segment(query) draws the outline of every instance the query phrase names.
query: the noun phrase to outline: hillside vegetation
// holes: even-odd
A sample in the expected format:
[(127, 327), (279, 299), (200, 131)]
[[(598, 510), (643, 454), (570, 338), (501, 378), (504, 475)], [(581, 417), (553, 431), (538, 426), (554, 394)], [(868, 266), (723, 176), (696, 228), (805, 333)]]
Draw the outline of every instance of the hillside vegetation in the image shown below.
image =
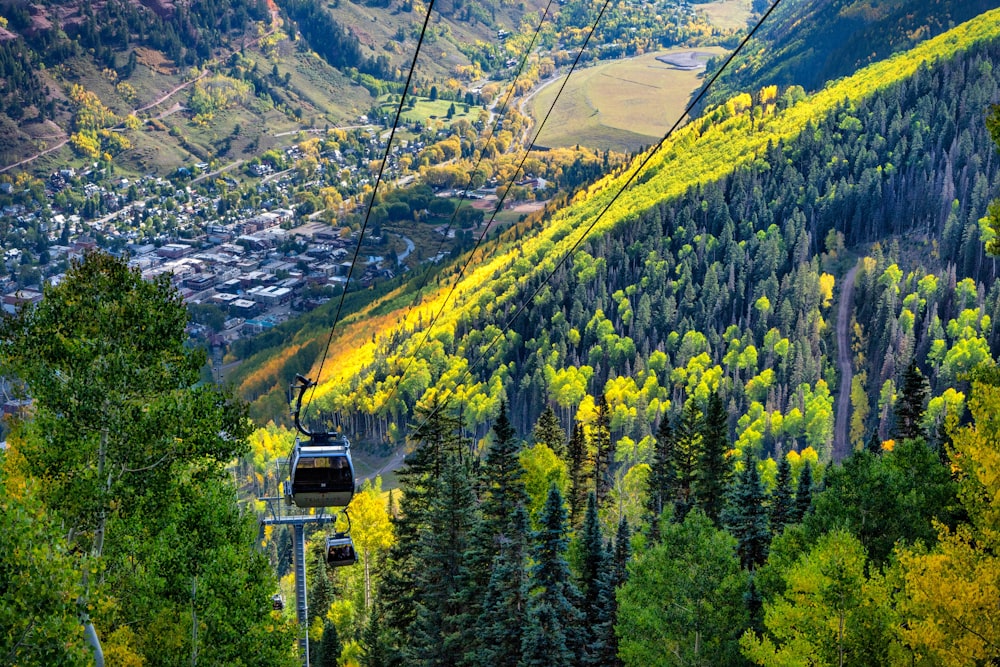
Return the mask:
[[(762, 354), (786, 337), (792, 351), (783, 367), (782, 412), (792, 397), (804, 408), (801, 385), (826, 402), (837, 388), (829, 318), (836, 277), (847, 266), (814, 256), (843, 257), (845, 246), (880, 240), (884, 234), (923, 233), (917, 240), (946, 258), (966, 257), (955, 275), (992, 280), (992, 264), (983, 262), (976, 222), (984, 211), (991, 164), (977, 156), (990, 153), (981, 114), (995, 85), (981, 49), (997, 34), (988, 14), (908, 53), (871, 67), (809, 98), (794, 89), (736, 98), (683, 130), (657, 154), (630, 189), (595, 226), (591, 238), (492, 347), (501, 326), (605, 206), (628, 173), (607, 177), (570, 203), (508, 233), (508, 249), (481, 251), (399, 386), (395, 388), (428, 323), (441, 308), (450, 286), (426, 293), (413, 308), (414, 297), (379, 302), (338, 331), (315, 403), (365, 438), (398, 438), (413, 405), (425, 393), (454, 392), (472, 426), (490, 418), (505, 395), (525, 413), (512, 415), (519, 428), (532, 424), (545, 400), (564, 406), (564, 427), (588, 395), (599, 395), (610, 380), (645, 384), (653, 373), (657, 390), (645, 397), (665, 404), (638, 421), (653, 423), (669, 399), (675, 411), (685, 395), (716, 385), (723, 376), (734, 389), (753, 376), (729, 351), (734, 337)], [(280, 364), (308, 341), (304, 338), (244, 377), (244, 395), (281, 394)], [(905, 252), (882, 248), (874, 282), (890, 264), (906, 262)], [(886, 341), (868, 357), (881, 364)], [(945, 326), (955, 314), (935, 313)], [(739, 398), (741, 415), (754, 401)], [(829, 428), (813, 444), (829, 443)], [(979, 85), (967, 85), (968, 77), (983, 78)], [(958, 282), (943, 275), (942, 286)], [(932, 74), (925, 63), (938, 61)]]
[[(821, 0), (814, 2), (787, 0), (781, 4), (749, 43), (742, 58), (721, 75), (713, 89), (702, 102), (702, 106), (718, 104), (741, 92), (752, 92), (768, 85), (783, 87), (799, 85), (811, 92), (820, 89), (829, 81), (852, 74), (859, 68), (912, 48), (917, 44), (995, 7), (997, 3), (986, 0), (893, 0), (878, 2), (867, 0)], [(770, 3), (755, 0), (754, 9), (762, 14)], [(708, 68), (709, 77), (721, 66), (721, 58)]]

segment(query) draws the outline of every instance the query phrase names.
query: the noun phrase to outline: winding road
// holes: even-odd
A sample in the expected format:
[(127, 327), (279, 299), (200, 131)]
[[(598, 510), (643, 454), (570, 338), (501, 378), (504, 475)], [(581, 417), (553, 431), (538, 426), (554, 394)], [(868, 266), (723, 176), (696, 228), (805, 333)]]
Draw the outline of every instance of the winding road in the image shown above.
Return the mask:
[(850, 317), (855, 277), (858, 269), (856, 264), (848, 272), (844, 278), (843, 285), (839, 301), (836, 328), (838, 352), (838, 363), (841, 379), (835, 410), (835, 422), (833, 456), (834, 461), (839, 461), (851, 454), (851, 447), (848, 437), (848, 420), (850, 404), (850, 396), (853, 371), (851, 357), (849, 333)]

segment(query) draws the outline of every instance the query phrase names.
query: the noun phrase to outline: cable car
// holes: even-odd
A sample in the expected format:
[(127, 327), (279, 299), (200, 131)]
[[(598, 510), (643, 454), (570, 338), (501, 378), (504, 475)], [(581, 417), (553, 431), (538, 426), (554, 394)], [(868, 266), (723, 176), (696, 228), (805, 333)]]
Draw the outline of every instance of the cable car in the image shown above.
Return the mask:
[(354, 565), (357, 561), (357, 554), (353, 544), (353, 540), (348, 533), (336, 533), (332, 536), (327, 538), (326, 543), (326, 559), (329, 566), (333, 567)]
[(283, 595), (279, 594), (274, 594), (271, 599), (272, 601), (272, 606), (273, 610), (278, 611), (283, 611), (285, 606), (285, 600)]
[(350, 453), (350, 442), (345, 436), (327, 432), (310, 432), (303, 427), (299, 420), (302, 399), (306, 390), (314, 384), (302, 376), (296, 376), (299, 391), (293, 413), (294, 422), (297, 429), (307, 439), (297, 438), (289, 461), (290, 481), (286, 488), (286, 499), (298, 507), (347, 507), (355, 492), (354, 468)]
[(326, 560), (328, 565), (332, 567), (347, 566), (354, 565), (357, 561), (357, 554), (350, 536), (351, 526), (351, 520), (346, 508), (342, 512), (347, 521), (347, 530), (340, 532), (336, 532), (331, 536), (327, 537), (326, 542)]

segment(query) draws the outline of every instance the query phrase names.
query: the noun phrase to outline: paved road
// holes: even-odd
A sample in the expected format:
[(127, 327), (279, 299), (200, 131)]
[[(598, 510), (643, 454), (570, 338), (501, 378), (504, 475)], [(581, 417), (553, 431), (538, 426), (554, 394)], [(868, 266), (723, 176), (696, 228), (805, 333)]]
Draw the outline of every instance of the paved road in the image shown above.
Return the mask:
[(851, 446), (848, 437), (848, 420), (850, 405), (850, 395), (853, 372), (850, 345), (850, 318), (854, 284), (858, 266), (854, 265), (845, 276), (839, 302), (836, 328), (838, 351), (838, 365), (842, 376), (835, 411), (835, 422), (833, 460), (839, 461), (847, 457), (851, 452)]

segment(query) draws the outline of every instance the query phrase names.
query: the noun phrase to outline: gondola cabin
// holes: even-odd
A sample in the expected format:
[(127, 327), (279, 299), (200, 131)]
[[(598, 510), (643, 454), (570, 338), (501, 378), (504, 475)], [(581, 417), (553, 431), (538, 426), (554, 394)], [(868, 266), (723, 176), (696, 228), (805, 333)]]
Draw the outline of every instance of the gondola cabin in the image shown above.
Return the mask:
[(354, 565), (357, 561), (357, 554), (351, 538), (348, 534), (339, 533), (327, 538), (326, 547), (326, 557), (328, 565), (333, 567)]
[(350, 502), (354, 494), (355, 486), (353, 464), (350, 453), (350, 444), (345, 436), (324, 438), (315, 436), (304, 442), (296, 441), (290, 462), (290, 502), (299, 507), (346, 507)]

